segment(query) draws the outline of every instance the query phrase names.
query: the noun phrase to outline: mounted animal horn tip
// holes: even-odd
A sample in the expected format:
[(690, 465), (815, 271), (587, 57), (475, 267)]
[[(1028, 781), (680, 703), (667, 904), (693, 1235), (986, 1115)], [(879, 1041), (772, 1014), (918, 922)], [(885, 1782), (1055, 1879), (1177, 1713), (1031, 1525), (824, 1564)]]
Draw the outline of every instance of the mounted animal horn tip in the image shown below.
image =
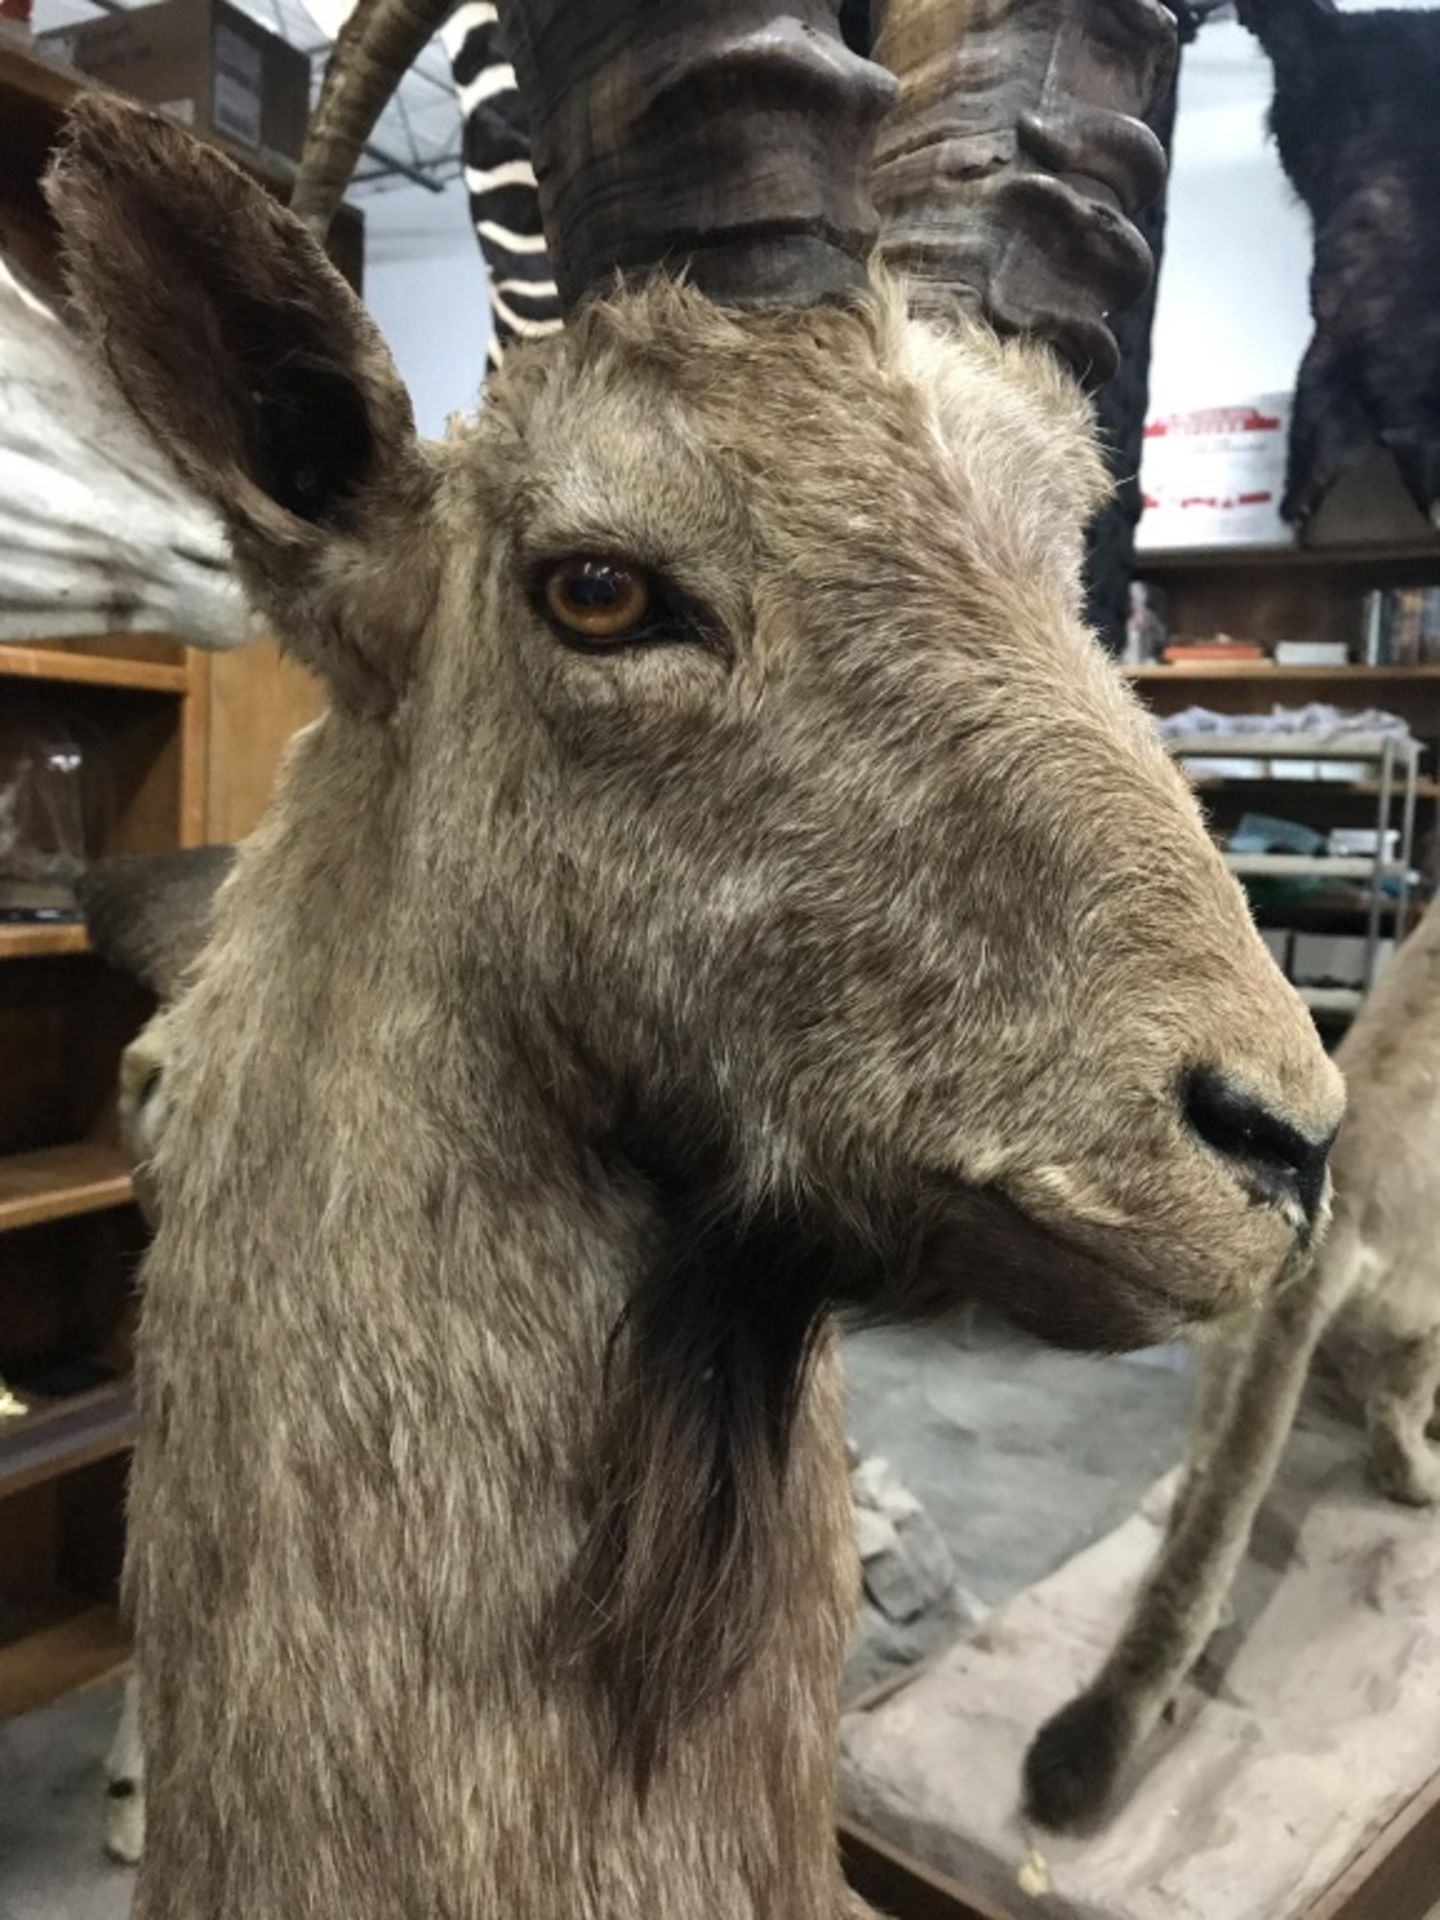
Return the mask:
[(1154, 265), (1132, 217), (1164, 189), (1165, 153), (1142, 119), (1159, 102), (1175, 71), (1175, 22), (1161, 0), (875, 0), (875, 57), (899, 77), (901, 100), (879, 134), (872, 183), (881, 218), (880, 257), (911, 282), (913, 307), (941, 318), (958, 308), (977, 313), (1000, 332), (1032, 334), (1048, 341), (1086, 384), (1100, 384), (1112, 374), (1119, 356), (1105, 316), (1145, 293)]
[(292, 211), (323, 241), (374, 128), (404, 76), (428, 42), (455, 9), (458, 0), (359, 0), (337, 36), (311, 119), (291, 200)]
[(542, 210), (562, 304), (567, 311), (626, 277), (676, 270), (721, 304), (739, 307), (804, 305), (845, 298), (863, 283), (877, 224), (866, 177), (876, 128), (895, 95), (891, 75), (845, 48), (837, 23), (838, 0), (543, 0), (509, 0), (501, 15), (527, 109)]

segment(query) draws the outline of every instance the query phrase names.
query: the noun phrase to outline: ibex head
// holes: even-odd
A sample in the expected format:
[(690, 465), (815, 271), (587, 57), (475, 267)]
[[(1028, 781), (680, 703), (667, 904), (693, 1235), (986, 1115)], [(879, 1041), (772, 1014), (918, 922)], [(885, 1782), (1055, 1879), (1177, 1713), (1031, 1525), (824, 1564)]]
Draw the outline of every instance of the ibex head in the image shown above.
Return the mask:
[[(634, 6), (531, 0), (510, 16), (569, 327), (498, 380), (472, 429), (445, 446), (422, 445), (380, 336), (304, 230), (234, 169), (160, 118), (96, 99), (81, 104), (51, 184), (78, 294), (122, 389), (179, 466), (225, 514), (253, 595), (292, 649), (330, 679), (339, 730), (371, 771), (348, 803), (393, 813), (393, 835), (435, 872), (433, 940), (460, 960), (484, 939), (490, 993), (557, 1077), (585, 1079), (592, 1124), (682, 1184), (701, 1170), (737, 1209), (792, 1208), (823, 1235), (843, 1223), (882, 1256), (856, 1290), (867, 1307), (979, 1289), (1066, 1339), (1136, 1341), (1246, 1299), (1275, 1275), (1308, 1222), (1340, 1094), (1303, 1009), (1268, 957), (1182, 783), (1077, 614), (1081, 530), (1104, 485), (1079, 387), (1050, 350), (967, 321), (967, 306), (1095, 364), (1106, 354), (1102, 309), (1136, 275), (1138, 240), (1116, 207), (1153, 182), (1147, 135), (1110, 107), (1140, 104), (1167, 54), (1153, 0), (1089, 0), (1090, 21), (1053, 0), (1006, 0), (987, 18), (920, 0), (884, 8), (876, 51), (901, 77), (872, 180), (886, 217), (879, 249), (911, 270), (932, 324), (907, 315), (903, 285), (869, 269), (868, 152), (894, 83), (839, 45), (827, 0)], [(1070, 76), (1089, 82), (1088, 102), (1056, 97)]]

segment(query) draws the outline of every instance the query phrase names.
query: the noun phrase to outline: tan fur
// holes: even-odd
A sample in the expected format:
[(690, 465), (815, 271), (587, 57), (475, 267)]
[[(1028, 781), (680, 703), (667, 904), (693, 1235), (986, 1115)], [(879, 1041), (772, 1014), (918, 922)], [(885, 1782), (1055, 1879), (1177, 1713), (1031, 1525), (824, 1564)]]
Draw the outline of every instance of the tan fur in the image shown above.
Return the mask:
[(1324, 1339), (1365, 1409), (1375, 1483), (1391, 1498), (1424, 1506), (1440, 1501), (1440, 1463), (1424, 1437), (1440, 1382), (1440, 981), (1440, 904), (1436, 901), (1405, 944), (1336, 1051), (1349, 1093), (1347, 1117), (1332, 1155), (1335, 1196), (1334, 1223), (1318, 1257), (1208, 1355), (1183, 1487), (1170, 1516), (1165, 1544), (1116, 1647), (1090, 1688), (1045, 1728), (1026, 1762), (1032, 1809), (1050, 1825), (1070, 1824), (1093, 1817), (1109, 1799), (1212, 1634), (1288, 1436), (1317, 1346)]
[[(588, 308), (557, 343), (513, 358), (468, 434), (422, 450), (395, 400), (393, 371), (302, 233), (244, 199), (227, 169), (163, 123), (92, 109), (52, 190), (82, 299), (140, 413), (230, 517), (253, 590), (291, 643), (333, 676), (337, 706), (297, 741), (274, 807), (240, 854), (193, 981), (168, 1018), (160, 1230), (146, 1270), (129, 1564), (145, 1690), (149, 1828), (136, 1920), (826, 1920), (851, 1913), (832, 1839), (837, 1684), (858, 1585), (830, 1312), (938, 1312), (978, 1291), (1069, 1340), (1134, 1342), (1256, 1298), (1292, 1255), (1299, 1223), (1187, 1130), (1177, 1088), (1197, 1063), (1221, 1069), (1313, 1139), (1334, 1127), (1339, 1085), (1151, 729), (1078, 619), (1080, 529), (1102, 486), (1083, 405), (1042, 352), (917, 328), (885, 285), (862, 308), (731, 317), (664, 283)], [(551, 560), (594, 550), (636, 557), (705, 611), (684, 639), (594, 653), (565, 644), (536, 609), (536, 581)], [(288, 469), (294, 420), (325, 401), (355, 430), (353, 466), (318, 476)], [(198, 340), (209, 356), (204, 408), (187, 388)]]

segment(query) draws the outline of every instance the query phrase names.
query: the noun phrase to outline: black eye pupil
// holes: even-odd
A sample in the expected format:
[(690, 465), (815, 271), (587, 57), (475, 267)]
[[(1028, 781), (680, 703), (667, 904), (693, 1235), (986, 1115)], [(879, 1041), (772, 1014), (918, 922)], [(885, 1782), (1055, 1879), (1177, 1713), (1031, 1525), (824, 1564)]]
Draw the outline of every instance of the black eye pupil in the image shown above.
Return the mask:
[(591, 562), (584, 565), (571, 574), (566, 589), (569, 597), (576, 605), (588, 609), (604, 610), (614, 606), (623, 596), (626, 589), (625, 579), (616, 569), (603, 563)]

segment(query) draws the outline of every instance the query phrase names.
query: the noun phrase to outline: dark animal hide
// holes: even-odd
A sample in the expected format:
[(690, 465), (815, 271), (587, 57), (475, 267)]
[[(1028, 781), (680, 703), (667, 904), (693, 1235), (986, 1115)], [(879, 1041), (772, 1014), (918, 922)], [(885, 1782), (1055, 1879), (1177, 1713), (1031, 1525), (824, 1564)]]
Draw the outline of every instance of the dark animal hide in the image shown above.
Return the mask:
[(215, 894), (234, 862), (234, 846), (215, 845), (163, 855), (119, 856), (93, 864), (76, 888), (93, 946), (110, 964), (134, 974), (145, 985), (165, 999), (174, 999), (206, 939)]
[[(1166, 197), (1163, 193), (1136, 215), (1136, 224), (1152, 254), (1157, 274), (1145, 296), (1109, 319), (1120, 355), (1116, 374), (1096, 396), (1096, 428), (1115, 490), (1090, 521), (1086, 536), (1085, 581), (1087, 618), (1111, 653), (1120, 654), (1125, 642), (1135, 534), (1142, 509), (1139, 471), (1149, 393), (1148, 380), (1158, 284), (1165, 235)], [(1146, 121), (1170, 156), (1180, 75), (1178, 61), (1174, 77)], [(1194, 38), (1195, 22), (1192, 10), (1177, 0), (1166, 0), (1176, 14), (1180, 46)]]
[(712, 1119), (678, 1101), (657, 1125), (634, 1110), (619, 1123), (618, 1157), (653, 1193), (661, 1226), (645, 1272), (612, 1336), (608, 1364), (609, 1407), (590, 1502), (595, 1518), (553, 1623), (555, 1656), (587, 1665), (610, 1708), (616, 1752), (642, 1794), (673, 1740), (749, 1668), (776, 1612), (785, 1487), (794, 1423), (818, 1345), (836, 1311), (861, 1310), (882, 1291), (886, 1269), (873, 1244), (790, 1204), (740, 1202), (733, 1159)]
[(1260, 41), (1273, 64), (1275, 87), (1270, 119), (1284, 170), (1311, 214), (1314, 233), (1311, 304), (1315, 330), (1298, 375), (1283, 515), (1302, 535), (1334, 480), (1377, 440), (1393, 452), (1408, 492), (1425, 516), (1440, 525), (1440, 116), (1440, 11), (1339, 12), (1329, 0), (1239, 0), (1240, 20)]
[(618, 1754), (643, 1794), (675, 1735), (738, 1681), (751, 1663), (775, 1609), (775, 1556), (768, 1543), (779, 1537), (790, 1436), (812, 1355), (838, 1288), (833, 1251), (788, 1220), (738, 1219), (721, 1198), (681, 1201), (677, 1195), (650, 1271), (617, 1329), (611, 1353), (611, 1406), (594, 1495), (596, 1518), (580, 1557), (570, 1602), (557, 1622), (559, 1654), (580, 1653), (610, 1707)]

